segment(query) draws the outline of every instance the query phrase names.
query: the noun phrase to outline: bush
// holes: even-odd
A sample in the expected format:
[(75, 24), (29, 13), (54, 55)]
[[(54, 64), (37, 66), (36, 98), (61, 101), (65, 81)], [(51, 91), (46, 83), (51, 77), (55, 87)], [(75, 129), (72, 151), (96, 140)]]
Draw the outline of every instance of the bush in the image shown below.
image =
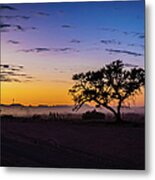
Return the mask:
[(88, 111), (84, 113), (83, 112), (82, 119), (89, 120), (105, 120), (105, 114), (100, 112), (98, 112), (95, 110), (91, 111)]

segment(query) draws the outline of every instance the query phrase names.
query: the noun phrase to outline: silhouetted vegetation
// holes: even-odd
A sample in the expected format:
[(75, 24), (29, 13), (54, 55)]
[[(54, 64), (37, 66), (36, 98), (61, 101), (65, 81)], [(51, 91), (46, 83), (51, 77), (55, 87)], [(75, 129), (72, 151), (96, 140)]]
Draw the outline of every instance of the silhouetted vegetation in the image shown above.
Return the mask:
[(91, 111), (88, 111), (84, 113), (83, 112), (82, 119), (87, 120), (96, 120), (94, 119), (100, 120), (104, 120), (105, 118), (105, 114), (100, 112), (98, 112), (95, 110)]
[[(145, 83), (145, 73), (144, 69), (135, 67), (130, 69), (125, 68), (125, 64), (121, 61), (120, 60), (116, 60), (109, 64), (104, 66), (103, 68), (97, 71), (89, 71), (85, 73), (82, 73), (73, 75), (72, 79), (76, 82), (73, 86), (69, 91), (69, 92), (72, 96), (75, 103), (75, 108), (72, 110), (79, 110), (85, 103), (94, 102), (97, 108), (98, 107), (103, 107), (107, 109), (114, 114), (115, 118), (116, 118), (116, 122), (120, 123), (122, 121), (121, 112), (121, 108), (124, 107), (128, 107), (130, 106), (130, 102), (134, 102), (136, 95), (138, 95), (141, 91)], [(115, 108), (110, 104), (114, 104), (116, 108)]]

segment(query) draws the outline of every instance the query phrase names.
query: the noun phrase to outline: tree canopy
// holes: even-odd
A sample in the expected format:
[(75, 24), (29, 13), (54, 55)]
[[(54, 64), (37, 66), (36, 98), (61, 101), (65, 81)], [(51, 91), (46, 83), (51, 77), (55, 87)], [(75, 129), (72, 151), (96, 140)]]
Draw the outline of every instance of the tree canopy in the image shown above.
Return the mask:
[[(76, 74), (71, 78), (76, 82), (73, 86), (69, 91), (69, 92), (72, 96), (75, 103), (74, 111), (75, 110), (79, 110), (85, 103), (94, 102), (97, 108), (98, 107), (103, 107), (107, 109), (115, 115), (117, 122), (121, 122), (121, 108), (124, 106), (129, 106), (130, 100), (135, 98), (137, 94), (141, 93), (141, 88), (144, 86), (145, 82), (145, 72), (143, 68), (127, 68), (124, 63), (120, 60), (116, 60), (111, 63), (104, 66), (104, 67), (97, 71), (89, 71), (85, 73)], [(115, 108), (110, 104), (114, 103), (115, 104)]]

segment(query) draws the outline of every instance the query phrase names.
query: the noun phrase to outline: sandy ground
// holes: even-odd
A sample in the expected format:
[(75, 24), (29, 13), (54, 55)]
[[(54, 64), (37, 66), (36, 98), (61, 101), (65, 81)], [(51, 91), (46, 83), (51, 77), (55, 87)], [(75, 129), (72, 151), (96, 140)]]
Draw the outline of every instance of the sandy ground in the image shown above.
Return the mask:
[(145, 146), (144, 141), (144, 126), (122, 125), (123, 126), (110, 125), (106, 125), (103, 123), (71, 123), (63, 121), (48, 121), (40, 120), (39, 122), (35, 121), (23, 121), (19, 120), (8, 121), (2, 120), (1, 123), (1, 166), (6, 166), (38, 167), (49, 167), (72, 168), (93, 168), (116, 169), (138, 169), (142, 170), (145, 168), (144, 155), (145, 154), (144, 149)]

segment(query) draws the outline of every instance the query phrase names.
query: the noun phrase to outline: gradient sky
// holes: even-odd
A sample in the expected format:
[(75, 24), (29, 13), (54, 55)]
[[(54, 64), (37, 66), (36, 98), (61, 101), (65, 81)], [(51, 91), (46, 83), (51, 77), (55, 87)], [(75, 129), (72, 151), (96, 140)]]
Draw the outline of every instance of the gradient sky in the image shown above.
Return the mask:
[[(117, 59), (121, 59), (126, 64), (131, 67), (137, 66), (144, 67), (144, 1), (132, 1), (128, 2), (94, 2), (64, 3), (57, 3), (5, 4), (0, 7), (1, 13), (1, 71), (5, 71), (1, 86), (1, 103), (11, 104), (14, 97), (16, 103), (21, 103), (27, 105), (47, 104), (51, 105), (64, 104), (73, 104), (71, 98), (68, 94), (68, 90), (73, 84), (71, 79), (73, 74), (87, 71), (100, 69), (103, 65)], [(136, 105), (144, 106), (144, 95), (142, 94), (137, 98)]]

